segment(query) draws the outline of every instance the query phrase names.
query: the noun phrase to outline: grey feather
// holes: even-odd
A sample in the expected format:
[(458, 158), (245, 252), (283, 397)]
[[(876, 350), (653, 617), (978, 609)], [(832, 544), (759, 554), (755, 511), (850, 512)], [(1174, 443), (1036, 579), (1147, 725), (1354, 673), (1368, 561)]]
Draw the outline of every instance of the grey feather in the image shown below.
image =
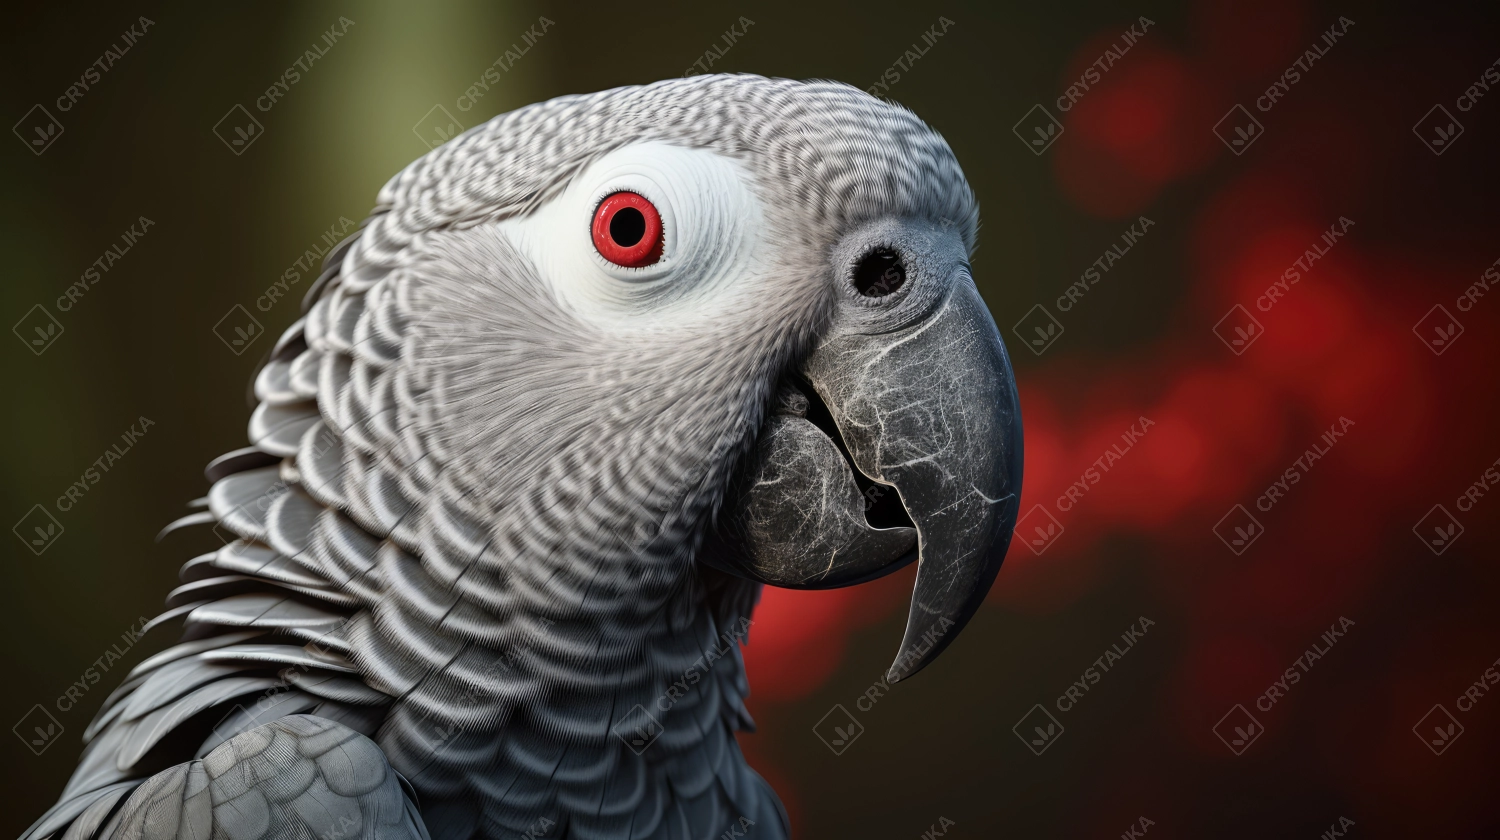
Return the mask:
[(205, 652), (199, 657), (208, 662), (253, 662), (297, 667), (304, 670), (315, 669), (344, 674), (359, 673), (356, 667), (342, 656), (312, 649), (308, 646), (281, 644), (244, 644)]
[(311, 401), (280, 404), (262, 402), (252, 415), (249, 426), (249, 438), (256, 447), (269, 454), (279, 457), (286, 457), (294, 454), (303, 432), (318, 420), (316, 405)]
[(271, 352), (271, 360), (283, 360), (306, 350), (304, 330), (305, 320), (300, 318), (288, 327), (277, 340)]
[(177, 644), (147, 658), (132, 669), (126, 676), (125, 681), (106, 698), (99, 713), (83, 734), (84, 743), (88, 743), (102, 727), (122, 713), (127, 706), (125, 700), (156, 671), (169, 663), (216, 648), (240, 643), (261, 635), (263, 631), (251, 630), (212, 636), (194, 641)]
[(264, 404), (283, 405), (298, 402), (306, 398), (295, 391), (292, 384), (292, 362), (272, 358), (254, 379), (254, 391), (256, 398)]
[(148, 714), (202, 686), (256, 668), (255, 663), (221, 662), (209, 663), (204, 660), (204, 653), (171, 663), (156, 670), (131, 696), (126, 703), (121, 719), (127, 722), (136, 720)]
[(339, 724), (306, 715), (291, 715), (241, 734), (214, 748), (204, 757), (158, 773), (139, 787), (105, 830), (100, 840), (153, 840), (170, 837), (195, 838), (224, 837), (233, 840), (272, 840), (276, 838), (340, 837), (357, 840), (428, 840), (428, 835), (395, 772), (388, 765), (380, 751), (369, 739)]
[(165, 600), (166, 606), (173, 607), (188, 603), (200, 602), (248, 592), (262, 591), (265, 584), (253, 577), (241, 575), (217, 575), (219, 576), (200, 578), (183, 584), (170, 591)]
[(128, 792), (140, 784), (140, 779), (107, 785), (89, 792), (91, 795), (72, 798), (66, 797), (35, 822), (22, 834), (22, 838), (46, 838), (69, 828), (70, 824), (100, 801), (105, 800), (116, 802), (115, 794), (124, 791)]
[(235, 705), (214, 726), (212, 731), (199, 746), (193, 757), (202, 758), (220, 745), (234, 737), (289, 715), (306, 713), (321, 705), (321, 699), (296, 690), (281, 690), (261, 695), (252, 703)]
[(321, 505), (338, 510), (347, 509), (347, 504), (343, 487), (344, 475), (343, 465), (344, 451), (340, 438), (321, 422), (307, 430), (299, 446), (297, 458), (302, 475), (304, 490)]
[(306, 672), (293, 670), (285, 673), (284, 678), (292, 685), (313, 696), (346, 705), (365, 706), (380, 706), (387, 705), (394, 699), (390, 696), (372, 688), (360, 679), (345, 678), (323, 672)]
[(111, 786), (103, 793), (82, 813), (75, 819), (60, 840), (91, 840), (125, 798), (138, 786), (138, 782), (132, 781)]
[(164, 737), (178, 725), (192, 716), (230, 700), (277, 687), (281, 681), (273, 677), (241, 677), (229, 676), (207, 684), (167, 705), (154, 709), (138, 721), (122, 723), (129, 728), (129, 736), (118, 752), (115, 765), (119, 771), (128, 772)]
[(199, 525), (213, 524), (217, 519), (210, 513), (205, 511), (192, 513), (179, 518), (171, 522), (159, 531), (155, 537), (155, 542), (160, 542), (167, 536), (176, 531)]
[(234, 627), (251, 626), (286, 630), (301, 638), (314, 639), (337, 628), (346, 619), (341, 615), (294, 598), (273, 594), (252, 594), (234, 596), (196, 607), (189, 616), (189, 622)]
[(271, 503), (280, 495), (288, 491), (276, 467), (265, 467), (231, 474), (215, 482), (210, 492), (210, 509), (221, 524), (240, 537), (261, 542), (266, 542), (265, 515)]
[(298, 563), (266, 546), (238, 540), (227, 544), (213, 555), (213, 567), (229, 572), (263, 578), (270, 581), (300, 587), (314, 588), (328, 586), (328, 580), (307, 570), (304, 565)]
[(221, 455), (210, 462), (205, 469), (205, 477), (211, 484), (231, 474), (276, 464), (277, 458), (255, 447), (246, 447)]

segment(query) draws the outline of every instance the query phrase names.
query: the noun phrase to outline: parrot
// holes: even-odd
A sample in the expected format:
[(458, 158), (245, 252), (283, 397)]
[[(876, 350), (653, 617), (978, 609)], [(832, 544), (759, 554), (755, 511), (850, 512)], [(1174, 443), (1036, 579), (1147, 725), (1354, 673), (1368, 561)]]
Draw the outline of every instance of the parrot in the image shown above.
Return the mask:
[(213, 531), (220, 545), (182, 565), (179, 585), (141, 632), (181, 627), (180, 640), (134, 666), (83, 733), (85, 749), (61, 796), (22, 840), (353, 840), (357, 838), (788, 838), (789, 818), (775, 791), (746, 763), (736, 733), (753, 731), (743, 653), (763, 586), (808, 590), (855, 586), (917, 563), (905, 634), (885, 680), (904, 681), (942, 654), (977, 611), (995, 579), (1015, 528), (1022, 473), (1020, 408), (1009, 356), (970, 269), (979, 222), (976, 198), (946, 140), (908, 109), (843, 83), (714, 73), (552, 99), (499, 115), (431, 150), (387, 182), (365, 223), (328, 253), (300, 311), (256, 372), (247, 445), (207, 465), (208, 494), (162, 532)]

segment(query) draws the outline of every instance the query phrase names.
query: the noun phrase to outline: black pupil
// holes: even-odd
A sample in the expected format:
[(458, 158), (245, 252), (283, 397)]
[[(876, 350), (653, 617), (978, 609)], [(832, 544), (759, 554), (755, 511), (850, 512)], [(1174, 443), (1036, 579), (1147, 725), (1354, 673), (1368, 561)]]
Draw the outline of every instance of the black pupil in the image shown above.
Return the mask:
[(855, 269), (853, 281), (856, 289), (861, 295), (869, 297), (882, 297), (893, 293), (903, 285), (906, 279), (905, 270), (899, 252), (886, 248), (877, 248), (863, 257)]
[(610, 236), (616, 244), (622, 247), (629, 247), (639, 243), (645, 234), (646, 222), (644, 215), (637, 208), (627, 207), (619, 210), (610, 221), (609, 228)]

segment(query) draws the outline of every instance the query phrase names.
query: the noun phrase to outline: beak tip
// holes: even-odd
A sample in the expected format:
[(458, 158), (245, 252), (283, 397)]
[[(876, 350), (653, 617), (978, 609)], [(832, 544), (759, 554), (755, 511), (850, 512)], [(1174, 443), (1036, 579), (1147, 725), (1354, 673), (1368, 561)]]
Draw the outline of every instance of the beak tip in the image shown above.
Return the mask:
[(889, 668), (885, 676), (888, 684), (893, 684), (907, 680), (928, 664), (926, 660), (912, 662), (902, 655)]

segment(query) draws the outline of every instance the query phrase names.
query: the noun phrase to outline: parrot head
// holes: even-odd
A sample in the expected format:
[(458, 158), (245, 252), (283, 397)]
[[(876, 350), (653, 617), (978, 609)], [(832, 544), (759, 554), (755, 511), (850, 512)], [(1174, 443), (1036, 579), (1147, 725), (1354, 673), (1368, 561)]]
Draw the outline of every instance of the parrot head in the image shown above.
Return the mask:
[(383, 189), (375, 215), (344, 261), (341, 293), (370, 291), (358, 341), (371, 359), (400, 357), (406, 370), (387, 398), (411, 449), (390, 455), (483, 528), (477, 576), (490, 575), (491, 610), (608, 614), (613, 622), (648, 621), (709, 572), (787, 588), (850, 586), (918, 562), (906, 634), (889, 678), (904, 679), (934, 659), (971, 618), (994, 580), (1014, 527), (1021, 483), (1021, 426), (1014, 379), (1006, 351), (969, 271), (978, 218), (974, 197), (948, 144), (912, 113), (845, 85), (734, 76), (699, 77), (563, 98), (504, 115), (460, 136), (412, 165)]

